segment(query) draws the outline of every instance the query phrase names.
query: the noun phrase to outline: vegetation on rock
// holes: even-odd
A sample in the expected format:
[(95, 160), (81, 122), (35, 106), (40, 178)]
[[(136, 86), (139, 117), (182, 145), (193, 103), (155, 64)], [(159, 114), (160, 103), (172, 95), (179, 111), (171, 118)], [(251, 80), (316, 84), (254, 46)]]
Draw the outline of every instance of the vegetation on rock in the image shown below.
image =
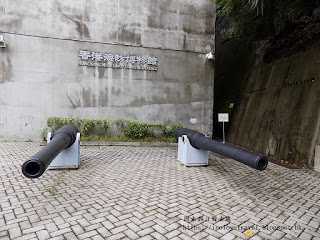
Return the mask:
[(230, 38), (240, 38), (244, 37), (256, 40), (266, 39), (270, 37), (275, 40), (283, 35), (289, 34), (303, 23), (310, 24), (310, 21), (316, 23), (319, 19), (320, 15), (319, 4), (319, 0), (239, 0), (209, 0), (217, 5), (217, 15), (226, 15), (231, 19), (233, 23), (232, 27), (223, 31), (224, 36)]

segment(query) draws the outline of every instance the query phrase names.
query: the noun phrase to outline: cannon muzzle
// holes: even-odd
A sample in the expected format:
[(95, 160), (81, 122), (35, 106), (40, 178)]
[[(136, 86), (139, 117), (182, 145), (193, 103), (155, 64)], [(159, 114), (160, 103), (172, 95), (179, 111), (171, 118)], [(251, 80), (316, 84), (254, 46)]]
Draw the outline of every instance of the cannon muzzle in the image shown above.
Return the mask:
[(216, 153), (235, 160), (245, 164), (249, 166), (258, 170), (265, 170), (268, 164), (268, 161), (266, 157), (240, 148), (223, 143), (206, 137), (202, 133), (192, 130), (185, 128), (177, 128), (175, 131), (175, 137), (177, 140), (184, 135), (188, 136), (190, 143), (194, 148), (206, 150)]
[(37, 153), (23, 163), (22, 168), (22, 172), (26, 177), (31, 178), (37, 178), (41, 176), (48, 167), (55, 157), (63, 150), (72, 146), (76, 139), (76, 135), (78, 130), (75, 126), (70, 124), (71, 125), (66, 125), (62, 127), (52, 134), (50, 142), (43, 148)]

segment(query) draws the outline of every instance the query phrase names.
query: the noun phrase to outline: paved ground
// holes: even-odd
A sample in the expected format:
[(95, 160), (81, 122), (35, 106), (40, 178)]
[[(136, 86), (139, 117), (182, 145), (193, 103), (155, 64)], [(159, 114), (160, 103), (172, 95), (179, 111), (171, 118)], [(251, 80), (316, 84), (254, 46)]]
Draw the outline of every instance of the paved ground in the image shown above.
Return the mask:
[(170, 147), (132, 147), (110, 146), (101, 148), (91, 147), (81, 149), (81, 166), (80, 170), (60, 171), (48, 171), (38, 179), (28, 179), (23, 176), (20, 169), (24, 160), (41, 148), (38, 143), (0, 143), (0, 239), (213, 239), (320, 239), (320, 174), (306, 170), (290, 170), (270, 163), (266, 171), (260, 172), (232, 160), (211, 154), (210, 166), (206, 167), (193, 167), (189, 168), (180, 165), (176, 159), (177, 149)]

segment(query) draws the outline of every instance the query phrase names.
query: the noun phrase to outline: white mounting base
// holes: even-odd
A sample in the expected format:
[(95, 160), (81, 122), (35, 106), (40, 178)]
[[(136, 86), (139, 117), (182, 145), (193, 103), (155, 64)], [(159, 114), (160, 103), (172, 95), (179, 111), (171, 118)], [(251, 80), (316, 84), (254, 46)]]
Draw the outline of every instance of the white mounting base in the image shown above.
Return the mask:
[[(68, 148), (61, 151), (54, 159), (48, 167), (48, 169), (76, 169), (79, 167), (80, 163), (80, 133), (77, 133), (75, 143), (74, 141), (73, 145)], [(51, 136), (51, 132), (49, 132), (47, 136), (47, 143), (51, 142), (50, 141)]]
[(208, 163), (209, 151), (194, 148), (190, 143), (189, 138), (185, 135), (181, 136), (183, 137), (179, 137), (178, 142), (178, 160), (181, 162), (186, 166), (204, 166), (208, 165)]

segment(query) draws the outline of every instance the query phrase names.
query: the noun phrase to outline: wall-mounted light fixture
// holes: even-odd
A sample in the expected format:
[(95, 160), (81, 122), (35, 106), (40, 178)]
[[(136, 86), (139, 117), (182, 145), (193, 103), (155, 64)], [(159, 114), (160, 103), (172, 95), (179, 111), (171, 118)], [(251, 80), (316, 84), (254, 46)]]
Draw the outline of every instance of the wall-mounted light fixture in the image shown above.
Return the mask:
[(212, 52), (212, 49), (209, 43), (207, 46), (206, 44), (205, 51), (206, 53), (207, 51), (206, 58), (208, 60), (215, 60), (215, 57)]
[(215, 58), (213, 54), (211, 53), (213, 52), (210, 52), (206, 54), (206, 59), (210, 60), (214, 60)]

